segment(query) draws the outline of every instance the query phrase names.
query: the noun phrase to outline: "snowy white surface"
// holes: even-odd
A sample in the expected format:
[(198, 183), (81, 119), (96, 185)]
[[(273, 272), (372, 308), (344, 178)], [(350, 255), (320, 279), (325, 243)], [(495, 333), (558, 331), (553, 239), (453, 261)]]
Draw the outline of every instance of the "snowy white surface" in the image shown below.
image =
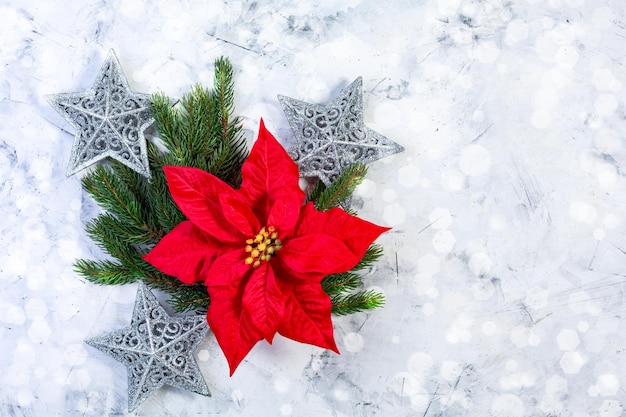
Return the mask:
[(3, 0), (0, 5), (0, 241), (0, 414), (20, 416), (119, 416), (127, 414), (125, 367), (83, 343), (85, 339), (129, 324), (136, 287), (98, 287), (78, 278), (71, 268), (75, 258), (102, 256), (85, 234), (84, 225), (98, 209), (80, 187), (80, 175), (65, 178), (74, 130), (42, 99), (45, 94), (80, 91), (90, 88), (108, 51), (115, 48), (133, 91), (181, 96), (193, 83), (211, 84), (214, 58), (228, 55), (236, 69), (237, 107), (252, 141), (260, 117), (284, 144), (294, 140), (275, 96), (279, 94), (311, 102), (326, 103), (360, 74), (364, 80), (365, 124), (405, 147), (406, 152), (371, 164), (368, 178), (358, 190), (361, 217), (395, 228), (380, 239), (387, 253), (366, 282), (384, 291), (389, 302), (383, 310), (334, 319), (340, 356), (284, 339), (257, 346), (231, 379), (215, 339), (209, 335), (196, 354), (213, 396), (209, 398), (165, 387), (136, 410), (138, 416), (470, 416), (516, 417), (527, 416), (619, 417), (626, 412), (626, 327), (624, 323), (626, 279), (626, 113), (626, 4), (621, 0), (364, 0), (309, 2), (293, 0), (257, 1), (61, 1)]

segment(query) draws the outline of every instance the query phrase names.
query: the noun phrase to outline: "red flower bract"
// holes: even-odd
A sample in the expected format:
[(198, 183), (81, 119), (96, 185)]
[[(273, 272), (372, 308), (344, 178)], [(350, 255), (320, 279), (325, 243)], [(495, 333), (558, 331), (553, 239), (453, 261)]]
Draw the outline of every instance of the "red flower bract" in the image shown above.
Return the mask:
[(229, 363), (231, 375), (253, 346), (263, 338), (270, 343), (277, 332), (296, 341), (311, 344), (338, 352), (334, 339), (331, 318), (331, 299), (322, 289), (321, 281), (326, 275), (347, 271), (356, 265), (372, 242), (387, 229), (355, 217), (338, 208), (322, 212), (316, 210), (312, 203), (304, 204), (305, 195), (299, 187), (298, 168), (283, 148), (265, 128), (261, 120), (259, 136), (242, 168), (242, 187), (235, 190), (213, 175), (196, 168), (164, 166), (172, 197), (188, 220), (181, 223), (161, 240), (144, 259), (165, 273), (176, 277), (185, 283), (205, 282), (211, 300), (207, 315), (208, 322)]

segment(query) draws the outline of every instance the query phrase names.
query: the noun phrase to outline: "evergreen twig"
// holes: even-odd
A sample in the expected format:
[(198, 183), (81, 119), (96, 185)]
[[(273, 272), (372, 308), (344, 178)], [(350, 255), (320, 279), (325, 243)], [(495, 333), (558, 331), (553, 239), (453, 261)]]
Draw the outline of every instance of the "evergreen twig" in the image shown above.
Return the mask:
[(356, 293), (331, 297), (332, 301), (332, 312), (337, 315), (346, 315), (366, 310), (378, 308), (384, 305), (385, 299), (382, 294), (372, 290), (360, 291)]
[(353, 269), (353, 271), (359, 271), (370, 267), (382, 257), (383, 253), (383, 249), (381, 245), (374, 243), (369, 246), (364, 255), (357, 265)]
[(109, 285), (116, 285), (134, 282), (136, 278), (129, 269), (119, 263), (108, 260), (99, 261), (80, 259), (75, 262), (74, 267), (77, 273), (78, 273), (90, 281), (98, 284)]
[(311, 201), (313, 201), (317, 210), (322, 211), (326, 211), (342, 204), (348, 200), (356, 188), (363, 180), (367, 172), (367, 166), (362, 163), (355, 163), (349, 167), (327, 188), (320, 180), (317, 184), (311, 194)]
[(200, 284), (188, 285), (180, 288), (176, 293), (172, 294), (172, 304), (174, 305), (176, 312), (195, 311), (199, 314), (206, 314), (206, 312), (210, 303), (210, 298), (204, 285), (201, 282)]
[(322, 287), (325, 292), (332, 297), (333, 296), (341, 294), (348, 291), (352, 291), (362, 285), (362, 279), (360, 275), (350, 271), (342, 273), (334, 274), (325, 277), (322, 281)]

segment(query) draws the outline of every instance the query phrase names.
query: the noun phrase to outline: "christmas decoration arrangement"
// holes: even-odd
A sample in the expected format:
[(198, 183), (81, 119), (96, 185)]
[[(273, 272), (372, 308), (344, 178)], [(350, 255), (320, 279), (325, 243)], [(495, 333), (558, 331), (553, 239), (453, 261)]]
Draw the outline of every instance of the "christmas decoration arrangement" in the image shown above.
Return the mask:
[[(115, 54), (111, 50), (91, 90), (81, 93), (57, 94), (47, 97), (53, 106), (76, 130), (67, 176), (87, 168), (81, 182), (103, 211), (86, 225), (86, 232), (108, 256), (101, 260), (78, 259), (74, 265), (78, 274), (95, 284), (112, 285), (140, 282), (132, 320), (128, 327), (90, 339), (86, 342), (123, 363), (128, 368), (128, 398), (131, 411), (164, 384), (206, 395), (210, 395), (192, 353), (210, 329), (227, 359), (231, 376), (250, 351), (261, 339), (271, 343), (276, 333), (293, 340), (338, 352), (333, 333), (332, 314), (345, 315), (380, 307), (385, 302), (382, 293), (364, 289), (362, 273), (382, 257), (382, 247), (373, 242), (388, 229), (360, 219), (350, 207), (350, 197), (367, 173), (367, 163), (401, 151), (402, 147), (365, 126), (363, 119), (362, 81), (359, 77), (327, 105), (311, 104), (283, 96), (278, 98), (297, 143), (287, 152), (261, 121), (256, 139), (248, 152), (240, 118), (234, 116), (234, 80), (232, 64), (225, 58), (215, 60), (213, 90), (197, 85), (177, 103), (162, 94), (140, 94), (131, 92)], [(175, 313), (196, 312), (170, 317), (149, 289), (165, 292)], [(153, 123), (156, 135), (147, 141), (144, 132)], [(301, 176), (312, 184), (304, 192), (300, 186)]]

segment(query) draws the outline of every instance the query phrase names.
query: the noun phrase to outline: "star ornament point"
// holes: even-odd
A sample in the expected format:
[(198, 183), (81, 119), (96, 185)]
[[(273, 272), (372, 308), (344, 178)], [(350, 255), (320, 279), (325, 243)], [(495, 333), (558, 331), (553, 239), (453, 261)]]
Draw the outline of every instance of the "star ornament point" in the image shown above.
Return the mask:
[(356, 162), (367, 163), (404, 151), (403, 147), (366, 126), (363, 121), (363, 102), (362, 77), (358, 77), (355, 81), (342, 90), (336, 98), (326, 105), (313, 104), (280, 95), (278, 100), (296, 138), (296, 143), (289, 153), (297, 164), (303, 177), (318, 177), (327, 187), (348, 167)]
[(321, 280), (328, 275), (350, 270), (358, 263), (371, 243), (388, 229), (355, 217), (337, 207), (320, 213), (311, 202), (304, 204), (305, 195), (299, 186), (298, 167), (261, 122), (258, 138), (242, 168), (242, 186), (235, 190), (213, 175), (196, 168), (164, 167), (172, 198), (187, 218), (162, 239), (144, 258), (155, 267), (185, 283), (205, 282), (211, 300), (207, 313), (207, 321), (228, 361), (231, 375), (253, 347), (261, 340), (271, 343), (276, 333), (293, 340), (338, 352), (334, 339), (331, 317), (332, 301), (322, 288)]
[(144, 132), (154, 121), (150, 112), (150, 95), (132, 92), (115, 53), (111, 50), (103, 64), (92, 88), (84, 92), (54, 94), (46, 96), (47, 101), (75, 128), (75, 136), (67, 171), (68, 177), (105, 158), (112, 158), (127, 166), (145, 177), (150, 178), (146, 141)]
[(192, 353), (208, 332), (208, 327), (204, 316), (186, 316), (170, 317), (159, 304), (156, 298), (144, 284), (139, 283), (131, 324), (124, 328), (86, 340), (87, 344), (107, 354), (125, 365), (128, 373), (128, 407), (131, 412), (163, 385), (169, 385), (210, 397), (210, 393)]

